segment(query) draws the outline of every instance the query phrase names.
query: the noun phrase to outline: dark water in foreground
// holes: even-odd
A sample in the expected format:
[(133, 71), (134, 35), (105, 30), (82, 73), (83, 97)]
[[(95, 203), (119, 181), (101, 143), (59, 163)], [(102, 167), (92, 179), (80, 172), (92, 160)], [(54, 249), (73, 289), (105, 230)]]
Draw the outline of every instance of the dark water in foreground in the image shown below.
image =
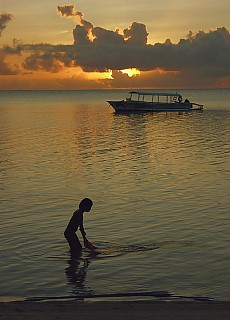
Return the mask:
[[(230, 90), (190, 90), (181, 92), (192, 101), (205, 104), (204, 112), (115, 115), (105, 101), (109, 99), (123, 99), (127, 92), (120, 91), (22, 92), (0, 92), (0, 128), (1, 202), (0, 247), (1, 263), (0, 293), (3, 300), (46, 295), (63, 295), (73, 293), (112, 293), (134, 291), (168, 290), (180, 295), (202, 295), (224, 300), (230, 300), (229, 270), (230, 266), (229, 241), (230, 215)], [(75, 263), (69, 261), (68, 247), (63, 235), (64, 228), (80, 200), (87, 195), (94, 200), (93, 210), (85, 216), (85, 227), (89, 239), (101, 249), (102, 255), (91, 257), (85, 252), (82, 259)]]

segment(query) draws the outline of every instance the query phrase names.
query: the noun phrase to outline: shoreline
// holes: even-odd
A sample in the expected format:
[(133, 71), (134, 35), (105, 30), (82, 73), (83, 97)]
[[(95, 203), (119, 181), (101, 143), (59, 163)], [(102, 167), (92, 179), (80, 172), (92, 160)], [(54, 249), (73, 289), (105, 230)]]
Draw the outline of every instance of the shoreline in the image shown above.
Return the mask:
[(0, 314), (1, 320), (14, 320), (12, 319), (26, 320), (33, 317), (34, 320), (47, 319), (51, 320), (56, 319), (62, 320), (67, 319), (72, 319), (77, 317), (83, 320), (93, 320), (98, 319), (123, 320), (130, 319), (134, 320), (138, 319), (153, 320), (161, 320), (165, 319), (176, 320), (180, 320), (185, 319), (189, 320), (193, 319), (202, 320), (227, 320), (230, 316), (230, 301), (207, 301), (203, 302), (199, 301), (174, 301), (170, 300), (158, 301), (154, 300), (120, 301), (99, 301), (59, 300), (57, 301), (52, 301), (34, 302), (26, 301), (0, 302)]

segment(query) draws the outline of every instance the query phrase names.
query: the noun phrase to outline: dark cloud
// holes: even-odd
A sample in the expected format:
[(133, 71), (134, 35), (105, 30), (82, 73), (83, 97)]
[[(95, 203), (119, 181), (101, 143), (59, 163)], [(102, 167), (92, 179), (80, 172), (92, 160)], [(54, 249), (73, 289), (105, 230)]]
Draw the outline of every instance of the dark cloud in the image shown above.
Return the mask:
[(79, 21), (82, 26), (84, 26), (84, 27), (87, 31), (94, 27), (93, 26), (90, 22), (89, 22), (83, 19), (84, 16), (82, 12), (80, 11), (76, 11), (74, 7), (74, 5), (62, 5), (57, 7), (58, 14), (59, 12), (62, 16), (74, 19), (75, 18), (79, 18)]
[(146, 26), (143, 24), (135, 22), (133, 22), (130, 28), (124, 29), (124, 36), (127, 40), (127, 44), (128, 43), (139, 46), (140, 45), (146, 45), (147, 41), (148, 34), (146, 30)]
[[(74, 5), (57, 6), (57, 11), (64, 17), (71, 18), (76, 22), (76, 26), (73, 31), (73, 45), (51, 45), (43, 43), (39, 44), (25, 44), (15, 41), (13, 47), (7, 46), (4, 47), (4, 52), (8, 54), (19, 54), (26, 50), (27, 56), (22, 65), (24, 69), (32, 71), (45, 71), (54, 73), (58, 73), (63, 67), (70, 67), (79, 66), (86, 72), (96, 71), (101, 72), (113, 70), (114, 79), (114, 83), (125, 82), (131, 86), (138, 87), (138, 83), (145, 85), (149, 81), (151, 84), (156, 82), (156, 75), (160, 84), (164, 79), (174, 84), (176, 82), (180, 85), (187, 81), (190, 85), (197, 83), (206, 83), (210, 84), (219, 79), (228, 79), (230, 76), (230, 35), (228, 30), (224, 27), (219, 28), (207, 32), (201, 31), (194, 33), (191, 32), (184, 38), (174, 45), (169, 38), (164, 43), (148, 44), (148, 32), (145, 25), (138, 22), (134, 22), (128, 27), (123, 30), (118, 30), (112, 31), (98, 26), (94, 26), (91, 22), (86, 21), (82, 12), (75, 10)], [(121, 69), (136, 68), (142, 71), (141, 76), (131, 78), (118, 72)], [(11, 15), (8, 20), (4, 20), (4, 26), (11, 19)], [(164, 73), (158, 73), (158, 70), (167, 71)]]
[(129, 28), (124, 30), (123, 34), (101, 28), (92, 28), (93, 40), (89, 40), (89, 32), (82, 26), (77, 26), (74, 30), (74, 40), (77, 62), (84, 70), (89, 71), (119, 70), (127, 68), (137, 68), (144, 71), (153, 70), (159, 68), (172, 71), (182, 71), (189, 68), (198, 71), (202, 69), (204, 73), (213, 73), (213, 75), (220, 73), (224, 75), (230, 74), (230, 35), (228, 30), (223, 27), (206, 33), (202, 31), (195, 34), (189, 33), (186, 39), (182, 39), (176, 44), (172, 44), (169, 39), (164, 43), (157, 43), (153, 45), (147, 43), (147, 38), (148, 34), (145, 25), (135, 22)]
[(80, 16), (80, 22), (73, 31), (74, 43), (74, 55), (75, 63), (83, 68), (84, 71), (95, 71), (120, 70), (130, 68), (137, 68), (142, 71), (148, 71), (160, 69), (187, 73), (188, 72), (204, 76), (213, 77), (230, 76), (230, 35), (228, 30), (224, 27), (211, 31), (206, 32), (202, 31), (195, 33), (190, 32), (185, 39), (181, 39), (177, 44), (173, 44), (169, 38), (164, 43), (148, 44), (148, 33), (145, 25), (138, 22), (133, 22), (131, 26), (121, 31), (114, 31), (99, 27), (94, 27), (93, 24), (83, 19), (83, 14), (75, 10), (73, 5), (63, 7), (63, 13), (70, 16)]
[(70, 55), (73, 50), (73, 46), (54, 46), (46, 44), (41, 44), (39, 45), (29, 45), (23, 46), (28, 50), (33, 51), (30, 56), (27, 57), (22, 64), (25, 69), (33, 71), (45, 71), (49, 72), (56, 73), (60, 71), (65, 67), (74, 67), (74, 54)]
[[(94, 27), (89, 23), (84, 25), (80, 22), (73, 31), (74, 44), (66, 46), (65, 45), (53, 46), (47, 44), (29, 45), (23, 47), (32, 51), (32, 55), (26, 59), (23, 65), (24, 69), (35, 70), (44, 70), (50, 72), (58, 72), (64, 67), (80, 66), (86, 72), (91, 72), (93, 71), (102, 72), (110, 70), (119, 70), (131, 68), (136, 68), (142, 71), (142, 78), (144, 71), (162, 70), (175, 72), (167, 77), (173, 83), (176, 81), (183, 84), (182, 78), (187, 79), (194, 79), (195, 86), (195, 80), (212, 82), (217, 78), (230, 77), (230, 35), (228, 30), (224, 27), (208, 32), (201, 31), (197, 33), (189, 33), (187, 37), (174, 44), (168, 38), (164, 43), (148, 44), (148, 33), (144, 24), (133, 22), (132, 25), (121, 32), (108, 30), (100, 27)], [(166, 73), (161, 75), (160, 79), (166, 79)], [(134, 79), (135, 82), (141, 81), (141, 77)], [(125, 76), (119, 75), (123, 80)], [(128, 79), (129, 84), (133, 79)]]
[(39, 71), (41, 70), (49, 72), (55, 73), (59, 72), (62, 68), (60, 61), (55, 58), (55, 54), (51, 54), (47, 53), (43, 54), (36, 53), (32, 54), (24, 60), (23, 67), (28, 70)]
[(211, 77), (220, 76), (230, 76), (230, 38), (229, 31), (224, 27), (208, 32), (201, 31), (194, 34), (190, 32), (187, 37), (174, 44), (168, 38), (164, 43), (148, 44), (148, 33), (144, 24), (136, 22), (133, 22), (131, 26), (123, 30), (123, 32), (109, 30), (99, 27), (94, 27), (92, 23), (84, 23), (83, 14), (75, 11), (74, 6), (62, 6), (62, 14), (68, 16), (80, 16), (80, 22), (73, 31), (74, 41), (75, 63), (83, 68), (84, 71), (97, 71), (101, 72), (109, 70), (120, 70), (130, 68), (137, 68), (142, 71), (148, 71), (160, 69), (170, 71), (187, 72), (187, 70), (198, 75), (206, 75)]
[(143, 54), (146, 54), (149, 48), (146, 43), (148, 34), (145, 25), (135, 22), (129, 28), (125, 29), (123, 34), (118, 33), (118, 31), (113, 31), (98, 27), (92, 27), (91, 29), (87, 29), (82, 25), (77, 25), (73, 31), (75, 51), (76, 51), (77, 64), (81, 66), (86, 71), (96, 71), (117, 70), (126, 68), (139, 67)]
[(78, 15), (82, 16), (83, 15), (80, 11), (76, 11), (74, 7), (74, 5), (63, 5), (61, 6), (57, 6), (57, 10), (62, 16), (71, 17), (78, 16)]
[[(7, 55), (7, 54), (4, 49), (0, 48), (0, 75), (10, 75), (17, 74), (18, 72), (18, 70), (16, 66), (11, 67), (11, 65), (5, 62)], [(12, 15), (7, 13), (2, 13), (4, 14), (0, 14), (0, 37), (2, 33), (2, 32), (6, 27), (7, 23), (11, 21), (13, 17)]]
[(104, 83), (108, 86), (106, 87), (121, 88), (131, 89), (134, 88), (146, 88), (150, 89), (155, 88), (162, 88), (167, 87), (176, 89), (185, 87), (190, 88), (203, 87), (212, 87), (214, 83), (214, 79), (210, 77), (203, 75), (198, 76), (194, 73), (189, 70), (185, 70), (182, 72), (176, 72), (172, 71), (170, 72), (163, 72), (159, 69), (152, 71), (145, 71), (141, 72), (141, 75), (130, 77), (128, 75), (116, 70), (112, 72), (113, 80), (104, 80)]
[(8, 54), (15, 54), (20, 55), (23, 49), (23, 45), (21, 41), (16, 39), (13, 40), (13, 44), (12, 46), (6, 45), (3, 46), (4, 52)]
[(19, 71), (18, 66), (15, 65), (13, 66), (10, 64), (6, 62), (7, 55), (4, 50), (0, 48), (0, 75), (14, 75), (19, 73)]
[(46, 43), (32, 44), (24, 44), (20, 41), (14, 38), (13, 46), (5, 45), (2, 50), (5, 56), (14, 55), (22, 55), (23, 53), (27, 55), (23, 60), (22, 67), (27, 70), (34, 71), (44, 71), (53, 73), (57, 73), (65, 67), (73, 67), (75, 62), (75, 57), (73, 49), (73, 45), (51, 45)]
[(2, 32), (5, 29), (8, 22), (11, 21), (13, 16), (12, 15), (7, 13), (2, 13), (4, 14), (0, 14), (0, 37)]

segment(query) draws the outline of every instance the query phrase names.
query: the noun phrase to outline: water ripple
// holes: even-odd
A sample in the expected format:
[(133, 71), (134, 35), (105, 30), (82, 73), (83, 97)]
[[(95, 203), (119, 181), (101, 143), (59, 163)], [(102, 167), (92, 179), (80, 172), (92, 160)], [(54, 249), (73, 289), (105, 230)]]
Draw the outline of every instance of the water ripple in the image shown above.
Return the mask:
[[(79, 200), (86, 196), (92, 197), (94, 204), (93, 211), (85, 216), (87, 235), (102, 247), (106, 245), (123, 252), (114, 259), (94, 259), (86, 270), (86, 290), (109, 292), (116, 291), (166, 289), (183, 293), (213, 295), (223, 298), (230, 295), (226, 280), (229, 260), (229, 176), (229, 111), (207, 110), (202, 113), (182, 114), (166, 114), (116, 115), (109, 111), (101, 100), (97, 103), (80, 98), (77, 103), (71, 94), (71, 102), (33, 101), (1, 105), (0, 159), (1, 221), (1, 240), (2, 294), (6, 296), (43, 294), (69, 291), (70, 285), (63, 276), (68, 259), (68, 247), (62, 233)], [(49, 256), (64, 257), (59, 260), (50, 261)], [(142, 250), (149, 247), (160, 248), (157, 250)], [(70, 291), (81, 290), (73, 285)], [(119, 248), (113, 247), (114, 243), (119, 243)]]

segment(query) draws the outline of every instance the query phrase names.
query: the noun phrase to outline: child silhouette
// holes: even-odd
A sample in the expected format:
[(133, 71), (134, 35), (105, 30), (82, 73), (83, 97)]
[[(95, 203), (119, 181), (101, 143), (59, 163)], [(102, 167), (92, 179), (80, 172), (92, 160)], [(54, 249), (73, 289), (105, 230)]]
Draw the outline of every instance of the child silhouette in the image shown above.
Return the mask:
[(82, 246), (76, 234), (76, 233), (78, 229), (79, 228), (82, 235), (85, 247), (89, 247), (91, 250), (90, 245), (91, 243), (87, 240), (86, 235), (86, 233), (84, 229), (83, 220), (83, 216), (84, 212), (88, 212), (92, 209), (93, 204), (92, 200), (88, 198), (84, 198), (80, 203), (79, 205), (79, 209), (76, 210), (73, 214), (64, 232), (64, 235), (69, 244), (70, 250), (72, 256), (78, 256), (81, 254)]

